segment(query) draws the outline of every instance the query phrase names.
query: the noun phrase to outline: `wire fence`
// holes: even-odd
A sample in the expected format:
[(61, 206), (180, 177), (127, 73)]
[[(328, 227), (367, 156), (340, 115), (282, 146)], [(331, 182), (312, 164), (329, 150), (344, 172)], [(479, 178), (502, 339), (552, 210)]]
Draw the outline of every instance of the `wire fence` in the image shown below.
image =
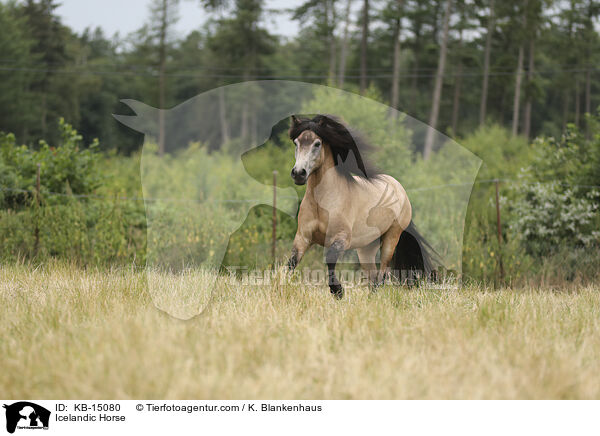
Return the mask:
[[(331, 74), (306, 72), (291, 72), (281, 71), (274, 73), (260, 74), (248, 72), (234, 74), (228, 73), (216, 73), (209, 70), (194, 69), (181, 72), (167, 72), (163, 74), (165, 77), (182, 78), (248, 79), (250, 73), (252, 80), (263, 80), (284, 79), (291, 80), (314, 79), (326, 79), (331, 78)], [(136, 69), (112, 70), (97, 70), (81, 68), (77, 69), (45, 68), (22, 66), (0, 66), (0, 71), (28, 73), (41, 73), (67, 75), (129, 76), (158, 77), (162, 74), (155, 68), (149, 68), (141, 71)], [(538, 69), (531, 72), (535, 76), (550, 76), (560, 74), (569, 74), (596, 73), (600, 72), (600, 68), (595, 67), (573, 68)], [(447, 70), (441, 76), (446, 77), (480, 77), (486, 74), (483, 70), (461, 71)], [(437, 72), (422, 72), (405, 70), (398, 73), (398, 78), (432, 78), (437, 76)], [(525, 68), (520, 71), (509, 70), (491, 71), (487, 72), (488, 76), (525, 76), (529, 71)], [(364, 75), (368, 79), (389, 79), (394, 77), (393, 71), (388, 69), (378, 73), (371, 73)], [(359, 74), (344, 74), (345, 79), (358, 79), (364, 76)]]
[[(240, 199), (214, 199), (168, 198), (157, 198), (141, 196), (104, 195), (92, 194), (79, 194), (45, 191), (41, 191), (40, 168), (38, 164), (35, 190), (0, 186), (0, 192), (10, 192), (29, 195), (35, 201), (36, 209), (41, 206), (41, 200), (45, 197), (61, 197), (81, 199), (96, 199), (108, 201), (154, 202), (217, 203), (224, 203), (269, 204), (268, 198)], [(496, 213), (496, 236), (499, 248), (503, 246), (503, 231), (501, 215), (500, 184), (523, 185), (557, 184), (569, 188), (596, 189), (600, 190), (600, 185), (586, 184), (575, 184), (554, 180), (530, 181), (520, 179), (500, 178), (476, 180), (472, 183), (449, 183), (440, 185), (424, 186), (406, 189), (408, 193), (418, 191), (430, 191), (448, 188), (472, 188), (478, 185), (495, 185), (495, 195), (493, 199)], [(276, 207), (278, 200), (284, 199), (299, 200), (300, 196), (277, 195), (277, 172), (273, 173), (273, 182), (272, 203), (273, 209), (271, 239), (271, 250), (272, 264), (275, 265), (277, 261), (276, 254), (276, 246), (278, 238), (277, 231), (277, 220)], [(505, 271), (502, 250), (498, 250), (496, 257), (496, 274), (501, 283), (504, 279)], [(34, 224), (33, 233), (34, 246), (33, 252), (36, 257), (40, 247), (40, 223), (36, 220)]]
[[(166, 197), (127, 196), (115, 195), (80, 194), (64, 193), (48, 191), (40, 191), (17, 188), (0, 187), (0, 191), (27, 194), (31, 195), (52, 196), (72, 198), (85, 198), (105, 200), (113, 200), (139, 202), (185, 202), (208, 203), (258, 203), (265, 202), (267, 198), (241, 199), (198, 199), (188, 198)], [(435, 190), (457, 187), (467, 187), (482, 184), (490, 184), (501, 183), (506, 184), (531, 186), (541, 184), (558, 184), (564, 187), (572, 188), (593, 189), (600, 189), (600, 185), (579, 184), (575, 184), (553, 180), (532, 181), (528, 181), (517, 179), (499, 178), (478, 180), (472, 183), (452, 183), (420, 187), (404, 187), (409, 192), (415, 192)], [(298, 196), (277, 195), (277, 199), (299, 199)]]
[[(238, 71), (246, 73), (269, 73), (273, 71), (273, 67), (218, 66), (210, 65), (198, 65), (187, 71)], [(47, 61), (39, 62), (23, 62), (23, 59), (9, 59), (5, 58), (0, 60), (0, 65), (14, 66), (16, 68), (51, 68), (64, 67), (64, 63)], [(103, 68), (126, 69), (133, 72), (154, 71), (158, 71), (156, 63), (139, 64), (120, 62), (102, 63)], [(592, 63), (579, 64), (576, 68), (572, 63), (564, 64), (554, 63), (555, 67), (552, 71), (572, 71), (574, 68), (582, 71), (600, 69), (600, 65)], [(415, 66), (411, 67), (403, 67), (399, 68), (399, 72), (437, 72), (437, 66), (425, 67), (427, 66)], [(515, 72), (515, 68), (511, 67), (489, 65), (489, 72)], [(370, 72), (389, 72), (392, 70), (388, 67), (381, 67), (367, 66), (365, 71)], [(327, 74), (328, 71), (321, 68), (311, 70), (303, 69), (302, 73)], [(471, 67), (463, 66), (462, 71), (465, 72), (482, 71), (482, 67)], [(359, 72), (363, 69), (359, 67), (346, 67), (345, 72)], [(528, 67), (524, 65), (522, 71), (527, 73)], [(446, 71), (457, 71), (450, 66)], [(79, 70), (86, 65), (78, 65)], [(166, 72), (170, 72), (167, 68)]]

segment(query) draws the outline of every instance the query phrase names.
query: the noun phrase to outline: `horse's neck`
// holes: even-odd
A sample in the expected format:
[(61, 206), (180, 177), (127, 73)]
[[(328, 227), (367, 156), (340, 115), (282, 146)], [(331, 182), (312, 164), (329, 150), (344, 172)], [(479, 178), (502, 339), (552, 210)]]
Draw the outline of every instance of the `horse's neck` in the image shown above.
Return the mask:
[(306, 195), (313, 199), (318, 204), (330, 191), (339, 190), (342, 185), (344, 177), (336, 169), (334, 163), (332, 154), (329, 151), (326, 155), (325, 160), (321, 166), (308, 177), (307, 184), (307, 188)]

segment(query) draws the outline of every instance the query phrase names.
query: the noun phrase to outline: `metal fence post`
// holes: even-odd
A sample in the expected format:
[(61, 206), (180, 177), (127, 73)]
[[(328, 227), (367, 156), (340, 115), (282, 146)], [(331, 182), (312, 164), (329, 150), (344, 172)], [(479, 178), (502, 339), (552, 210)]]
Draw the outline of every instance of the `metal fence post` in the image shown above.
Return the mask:
[(276, 248), (277, 226), (276, 201), (277, 177), (278, 172), (275, 169), (273, 172), (273, 204), (272, 227), (272, 245), (271, 249), (272, 253), (272, 259), (273, 265), (275, 265), (276, 257)]
[(499, 191), (499, 179), (494, 179), (495, 187), (495, 202), (496, 208), (497, 228), (498, 250), (498, 255), (499, 277), (500, 281), (502, 282), (504, 278), (503, 262), (502, 257), (502, 235), (501, 216), (500, 212)]
[(39, 222), (40, 192), (40, 180), (41, 164), (37, 162), (36, 179), (35, 197), (36, 201), (36, 215), (34, 233), (34, 256), (37, 256), (39, 249)]

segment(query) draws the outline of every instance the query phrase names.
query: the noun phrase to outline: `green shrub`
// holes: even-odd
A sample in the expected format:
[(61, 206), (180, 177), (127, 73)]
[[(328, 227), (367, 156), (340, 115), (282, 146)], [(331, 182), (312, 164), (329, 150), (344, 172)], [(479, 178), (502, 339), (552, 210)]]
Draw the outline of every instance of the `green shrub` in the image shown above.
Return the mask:
[(574, 126), (570, 126), (565, 134), (558, 139), (552, 138), (539, 138), (533, 143), (537, 154), (531, 165), (524, 170), (521, 176), (522, 184), (517, 185), (513, 191), (520, 194), (515, 202), (511, 204), (512, 217), (510, 227), (513, 234), (521, 240), (527, 252), (539, 256), (556, 253), (559, 248), (589, 248), (600, 243), (600, 210), (598, 206), (600, 198), (600, 179), (597, 165), (600, 152), (600, 135), (596, 135), (592, 140), (587, 140)]
[[(123, 264), (135, 262), (139, 264), (145, 262), (145, 217), (136, 205), (116, 199), (94, 199), (87, 201), (72, 197), (63, 200), (62, 204), (47, 204), (41, 207), (32, 207), (15, 211), (11, 209), (0, 210), (0, 260), (13, 261), (23, 257), (43, 260), (52, 257), (60, 258), (83, 264), (107, 264), (116, 263)], [(36, 244), (36, 228), (39, 238)]]
[(532, 159), (533, 150), (524, 137), (514, 137), (509, 130), (498, 125), (485, 125), (458, 142), (480, 157), (483, 162), (472, 190), (465, 222), (465, 232), (463, 242), (463, 273), (466, 278), (477, 281), (490, 282), (497, 282), (499, 278), (501, 258), (505, 278), (509, 281), (523, 276), (531, 266), (532, 260), (525, 252), (520, 243), (507, 233), (510, 218), (505, 205), (516, 200), (518, 193), (509, 189), (509, 182), (500, 182), (502, 233), (502, 244), (498, 244), (495, 199), (495, 185), (492, 180), (517, 180), (522, 168), (529, 165)]
[(102, 156), (96, 151), (99, 144), (97, 139), (87, 147), (82, 147), (82, 136), (61, 118), (59, 125), (61, 136), (61, 142), (55, 146), (51, 146), (44, 141), (40, 141), (39, 149), (33, 149), (23, 145), (18, 147), (14, 134), (0, 133), (0, 194), (0, 208), (4, 209), (8, 208), (19, 209), (28, 206), (31, 202), (36, 185), (37, 165), (40, 164), (40, 192), (43, 198), (52, 203), (61, 203), (61, 196), (55, 194), (72, 195), (90, 195), (101, 185), (102, 178), (97, 165)]
[[(145, 255), (145, 216), (142, 202), (138, 200), (123, 200), (121, 189), (110, 189), (102, 184), (108, 180), (101, 164), (105, 157), (97, 152), (99, 142), (95, 141), (88, 147), (83, 147), (81, 135), (61, 119), (59, 126), (62, 140), (58, 145), (52, 146), (41, 140), (38, 150), (17, 145), (13, 134), (0, 134), (0, 259), (13, 260), (24, 257), (43, 259), (49, 257), (59, 257), (86, 264), (143, 262)], [(35, 198), (37, 167), (40, 163), (40, 190), (39, 205)]]

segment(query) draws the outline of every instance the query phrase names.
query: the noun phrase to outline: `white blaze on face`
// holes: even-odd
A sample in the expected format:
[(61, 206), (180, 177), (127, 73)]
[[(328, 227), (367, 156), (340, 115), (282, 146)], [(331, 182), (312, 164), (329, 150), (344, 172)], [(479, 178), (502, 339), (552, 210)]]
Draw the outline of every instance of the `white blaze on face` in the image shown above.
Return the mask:
[(311, 173), (311, 172), (317, 168), (320, 161), (322, 141), (313, 131), (304, 131), (294, 140), (295, 146), (295, 157), (296, 161), (294, 167), (295, 173), (300, 174), (304, 169), (307, 178)]

